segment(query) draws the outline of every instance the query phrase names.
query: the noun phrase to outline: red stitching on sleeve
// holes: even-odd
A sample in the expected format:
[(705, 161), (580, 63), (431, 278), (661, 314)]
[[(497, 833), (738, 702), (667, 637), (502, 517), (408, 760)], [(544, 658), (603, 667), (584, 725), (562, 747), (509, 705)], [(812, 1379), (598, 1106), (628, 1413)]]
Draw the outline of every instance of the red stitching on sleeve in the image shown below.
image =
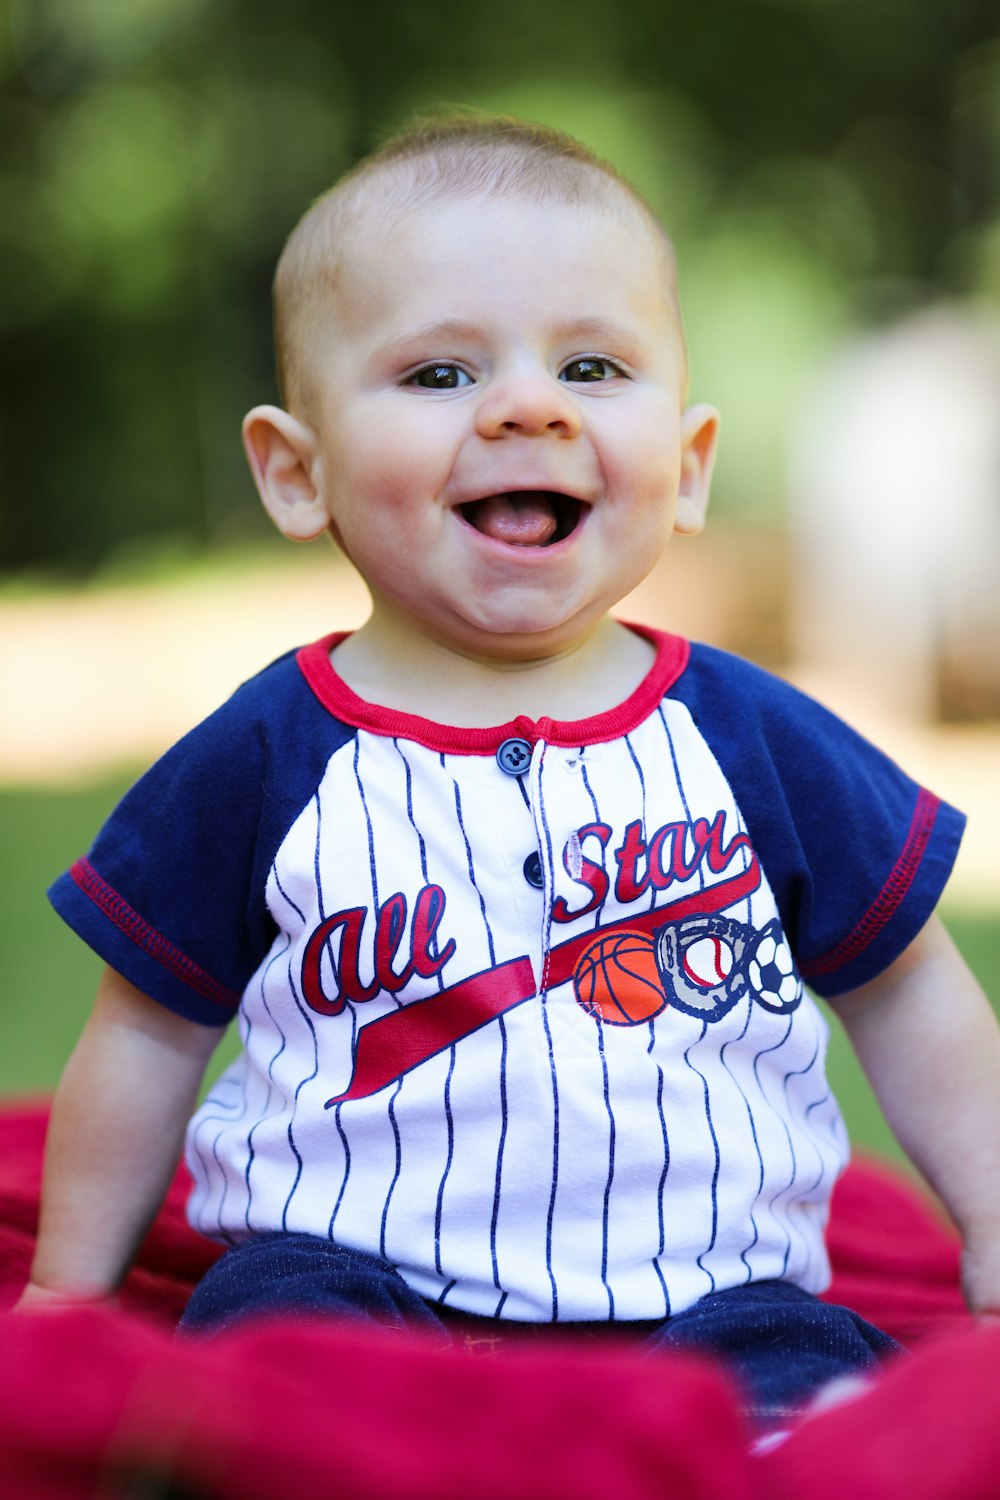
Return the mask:
[(892, 918), (910, 890), (930, 838), (941, 801), (931, 793), (921, 789), (918, 795), (913, 817), (902, 851), (882, 890), (865, 915), (849, 935), (830, 951), (800, 966), (803, 977), (812, 978), (828, 974), (852, 961), (869, 945)]
[(229, 1010), (237, 1009), (241, 996), (211, 977), (130, 907), (102, 878), (86, 859), (81, 859), (71, 867), (69, 874), (77, 885), (118, 929), (172, 975), (201, 996)]

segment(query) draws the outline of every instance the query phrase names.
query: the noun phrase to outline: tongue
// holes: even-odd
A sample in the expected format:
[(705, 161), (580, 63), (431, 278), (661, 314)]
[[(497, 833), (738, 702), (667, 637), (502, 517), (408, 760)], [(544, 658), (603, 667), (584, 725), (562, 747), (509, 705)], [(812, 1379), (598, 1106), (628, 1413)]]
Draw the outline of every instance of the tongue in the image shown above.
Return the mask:
[(543, 492), (514, 492), (487, 497), (469, 508), (466, 515), (476, 529), (487, 536), (514, 546), (541, 546), (548, 542), (556, 532), (557, 520), (551, 498)]

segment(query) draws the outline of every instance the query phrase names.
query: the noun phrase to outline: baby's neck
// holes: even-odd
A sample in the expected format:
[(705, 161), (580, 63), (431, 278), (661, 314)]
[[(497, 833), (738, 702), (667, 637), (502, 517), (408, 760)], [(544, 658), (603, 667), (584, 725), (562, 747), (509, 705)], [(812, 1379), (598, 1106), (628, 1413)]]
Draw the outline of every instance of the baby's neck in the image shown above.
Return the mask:
[(529, 661), (481, 660), (467, 657), (431, 640), (410, 641), (404, 650), (386, 651), (367, 626), (343, 641), (332, 651), (332, 664), (345, 683), (361, 698), (396, 711), (416, 714), (456, 726), (481, 728), (504, 724), (520, 716), (571, 721), (589, 718), (616, 707), (635, 690), (654, 664), (655, 652), (650, 642), (607, 616), (587, 638), (559, 655)]

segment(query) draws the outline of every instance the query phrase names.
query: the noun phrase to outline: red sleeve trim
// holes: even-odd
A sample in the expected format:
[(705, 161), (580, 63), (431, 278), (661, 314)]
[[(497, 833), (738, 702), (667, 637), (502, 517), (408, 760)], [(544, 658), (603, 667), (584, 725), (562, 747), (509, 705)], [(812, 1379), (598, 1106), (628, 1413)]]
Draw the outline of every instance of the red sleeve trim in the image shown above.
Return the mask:
[(231, 1011), (239, 1007), (241, 996), (211, 977), (131, 908), (100, 876), (87, 859), (80, 859), (70, 869), (69, 874), (79, 888), (120, 931), (172, 975), (201, 996)]
[(844, 940), (826, 953), (799, 966), (804, 977), (810, 979), (826, 975), (846, 965), (866, 949), (893, 917), (911, 888), (933, 830), (941, 800), (928, 791), (920, 789), (910, 827), (900, 855), (882, 890), (863, 918)]

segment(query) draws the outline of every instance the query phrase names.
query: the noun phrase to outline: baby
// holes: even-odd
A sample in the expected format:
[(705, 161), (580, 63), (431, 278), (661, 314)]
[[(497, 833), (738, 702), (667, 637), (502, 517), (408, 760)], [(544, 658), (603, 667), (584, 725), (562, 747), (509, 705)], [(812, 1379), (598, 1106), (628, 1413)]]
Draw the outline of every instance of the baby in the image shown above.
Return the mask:
[(655, 564), (673, 532), (697, 533), (705, 516), (719, 420), (709, 405), (686, 406), (687, 368), (671, 244), (645, 204), (614, 170), (562, 134), (505, 120), (439, 119), (392, 140), (310, 209), (287, 243), (275, 280), (278, 359), (285, 408), (255, 407), (243, 430), (261, 500), (282, 533), (299, 541), (329, 533), (369, 584), (372, 615), (356, 634), (329, 636), (270, 665), (145, 775), (51, 895), (57, 910), (108, 963), (100, 994), (53, 1104), (38, 1251), (22, 1307), (111, 1297), (170, 1180), (210, 1051), (236, 1015), (243, 1049), (187, 1126), (191, 1224), (230, 1247), (195, 1293), (183, 1326), (218, 1330), (271, 1309), (347, 1315), (452, 1334), (456, 1315), (517, 1325), (631, 1326), (649, 1349), (696, 1343), (730, 1359), (763, 1420), (801, 1405), (826, 1379), (873, 1366), (893, 1342), (850, 1312), (818, 1302), (829, 1275), (823, 1236), (831, 1190), (847, 1156), (843, 1124), (824, 1077), (825, 1024), (802, 982), (832, 1000), (901, 1140), (964, 1232), (967, 1300), (980, 1315), (1000, 1312), (1000, 1035), (986, 1001), (933, 914), (960, 840), (962, 819), (817, 704), (735, 657), (609, 615)]

